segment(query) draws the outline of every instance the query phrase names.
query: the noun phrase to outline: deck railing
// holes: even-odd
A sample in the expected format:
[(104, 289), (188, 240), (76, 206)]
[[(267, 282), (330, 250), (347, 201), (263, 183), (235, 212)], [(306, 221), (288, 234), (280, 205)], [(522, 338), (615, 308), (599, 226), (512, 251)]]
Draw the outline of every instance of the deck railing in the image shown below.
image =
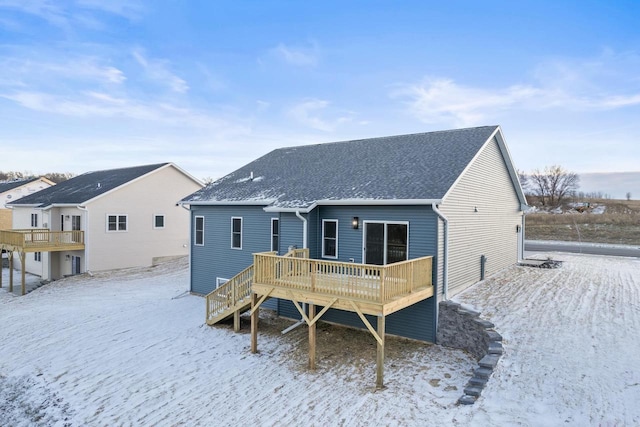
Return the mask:
[[(251, 286), (253, 282), (254, 274), (254, 266), (251, 265), (233, 277), (228, 281), (215, 289), (206, 296), (206, 305), (207, 309), (206, 316), (207, 322), (211, 324), (241, 306), (248, 302), (251, 294)], [(293, 249), (280, 258), (304, 258), (308, 257), (309, 249)], [(275, 255), (278, 252), (269, 252), (266, 254)]]
[(251, 286), (254, 273), (253, 265), (251, 265), (225, 283), (209, 293), (206, 297), (206, 304), (207, 310), (206, 315), (206, 319), (208, 323), (216, 320), (216, 317), (227, 312), (232, 309), (240, 302), (246, 299), (248, 300), (251, 294)]
[(384, 304), (396, 298), (432, 284), (432, 257), (425, 257), (382, 266), (376, 265), (347, 263), (303, 258), (284, 257), (269, 253), (254, 254), (254, 281), (261, 284), (288, 288), (294, 290), (314, 292), (369, 301)]
[(84, 245), (84, 231), (79, 230), (65, 231), (53, 231), (46, 229), (23, 229), (17, 230), (13, 230), (4, 230), (0, 231), (0, 244), (10, 245), (16, 247), (25, 249), (34, 248), (40, 248)]

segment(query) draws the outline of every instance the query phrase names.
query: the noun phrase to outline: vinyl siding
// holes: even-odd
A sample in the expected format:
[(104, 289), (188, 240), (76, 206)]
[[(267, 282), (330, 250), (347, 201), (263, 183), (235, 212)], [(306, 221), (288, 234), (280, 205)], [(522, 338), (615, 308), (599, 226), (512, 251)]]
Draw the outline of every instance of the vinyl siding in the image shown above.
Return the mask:
[(485, 255), (487, 259), (486, 264), (485, 277), (517, 262), (517, 237), (516, 226), (522, 223), (522, 214), (519, 201), (503, 157), (494, 138), (481, 150), (476, 158), (447, 196), (439, 209), (449, 218), (449, 266), (448, 283), (449, 296), (453, 296), (481, 279), (481, 256)]
[[(317, 218), (311, 214), (314, 221), (310, 221), (309, 242), (314, 242), (314, 247), (310, 249), (321, 255), (322, 235), (322, 219), (338, 219), (338, 261), (348, 262), (352, 259), (357, 263), (361, 263), (363, 256), (363, 221), (396, 221), (409, 222), (409, 259), (436, 255), (437, 217), (429, 207), (425, 206), (380, 207), (354, 206), (320, 206), (313, 211), (318, 211)], [(435, 341), (435, 326), (436, 316), (435, 297), (421, 302), (388, 316), (386, 326), (386, 333), (431, 342)], [(321, 320), (359, 328), (365, 328), (360, 318), (353, 312), (330, 309)], [(278, 305), (278, 313), (282, 316), (296, 319), (300, 319), (300, 314), (290, 301), (279, 300)], [(354, 216), (359, 217), (360, 225), (358, 229), (353, 229), (351, 223)], [(435, 265), (438, 260), (434, 259), (434, 284), (437, 277)], [(375, 328), (376, 318), (369, 317), (370, 321)]]
[[(204, 246), (195, 246), (192, 235), (191, 244), (191, 291), (200, 294), (207, 294), (216, 288), (216, 277), (229, 279), (253, 263), (253, 253), (270, 251), (270, 232), (272, 213), (266, 213), (261, 206), (191, 206), (192, 223), (191, 232), (193, 236), (193, 217), (198, 216), (204, 216)], [(231, 249), (231, 217), (243, 217), (242, 242), (242, 249)]]

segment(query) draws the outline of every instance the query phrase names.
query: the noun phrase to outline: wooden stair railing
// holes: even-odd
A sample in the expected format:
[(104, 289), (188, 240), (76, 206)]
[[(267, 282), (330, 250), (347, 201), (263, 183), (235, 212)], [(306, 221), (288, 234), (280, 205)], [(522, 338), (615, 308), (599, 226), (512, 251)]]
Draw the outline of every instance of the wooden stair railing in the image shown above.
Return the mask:
[[(239, 314), (249, 309), (251, 305), (250, 299), (254, 273), (254, 265), (252, 264), (225, 283), (206, 295), (206, 324), (213, 325), (235, 314)], [(309, 249), (293, 249), (284, 255), (284, 257), (301, 258), (308, 258), (309, 253)], [(239, 324), (235, 324), (234, 328), (239, 328)], [(275, 255), (278, 252), (268, 252)]]
[(253, 275), (254, 269), (252, 264), (227, 282), (209, 293), (206, 297), (206, 305), (207, 309), (206, 316), (206, 324), (212, 325), (231, 316), (237, 311), (244, 311), (250, 307), (251, 285), (253, 281)]

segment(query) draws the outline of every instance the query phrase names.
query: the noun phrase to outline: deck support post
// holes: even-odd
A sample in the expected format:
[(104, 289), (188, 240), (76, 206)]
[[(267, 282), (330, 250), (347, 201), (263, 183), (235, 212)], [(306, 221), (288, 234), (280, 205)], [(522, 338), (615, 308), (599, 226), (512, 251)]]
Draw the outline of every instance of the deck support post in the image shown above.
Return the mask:
[(13, 251), (10, 251), (9, 254), (9, 292), (13, 292), (13, 274), (14, 266)]
[(23, 297), (26, 293), (26, 280), (25, 273), (26, 265), (25, 267), (26, 259), (26, 253), (24, 252), (20, 252), (21, 264), (21, 294)]
[(235, 311), (234, 312), (234, 318), (233, 322), (234, 332), (239, 332), (240, 330), (240, 312), (241, 311), (237, 310)]
[[(314, 370), (316, 369), (316, 339), (317, 335), (316, 328), (316, 322), (309, 322), (309, 369)], [(315, 304), (309, 304), (308, 307), (309, 313), (308, 317), (315, 320)]]
[(252, 292), (251, 297), (251, 308), (252, 306), (251, 315), (251, 353), (257, 353), (257, 336), (259, 313), (258, 298), (257, 294)]
[(381, 390), (384, 386), (383, 380), (384, 368), (384, 363), (385, 329), (385, 315), (379, 315), (377, 321), (377, 331), (378, 335), (381, 339), (377, 345), (377, 369), (376, 388)]

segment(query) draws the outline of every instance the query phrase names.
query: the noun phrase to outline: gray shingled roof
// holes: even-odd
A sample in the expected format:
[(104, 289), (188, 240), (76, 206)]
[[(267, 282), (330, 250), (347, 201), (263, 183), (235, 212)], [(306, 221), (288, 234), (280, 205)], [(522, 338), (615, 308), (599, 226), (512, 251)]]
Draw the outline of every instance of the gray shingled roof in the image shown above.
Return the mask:
[(13, 202), (8, 205), (34, 205), (42, 207), (54, 204), (72, 204), (79, 205), (135, 179), (161, 167), (169, 163), (163, 163), (159, 164), (147, 165), (133, 167), (90, 172), (85, 173), (53, 186), (22, 198)]
[(37, 177), (36, 177), (34, 178), (23, 179), (17, 180), (0, 182), (0, 194), (27, 184), (37, 180), (41, 178)]
[(446, 193), (483, 145), (499, 126), (481, 127), (312, 145), (277, 149), (254, 161), (185, 198), (182, 203), (203, 204), (219, 202), (263, 202), (278, 208), (305, 208), (320, 200), (441, 200)]

